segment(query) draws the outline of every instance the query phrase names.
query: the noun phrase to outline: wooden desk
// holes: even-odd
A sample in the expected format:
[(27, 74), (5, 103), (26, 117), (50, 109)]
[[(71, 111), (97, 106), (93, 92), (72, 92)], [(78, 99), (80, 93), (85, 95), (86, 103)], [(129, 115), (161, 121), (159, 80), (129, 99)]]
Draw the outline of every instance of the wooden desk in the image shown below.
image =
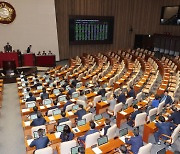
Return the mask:
[(143, 141), (147, 143), (148, 143), (149, 136), (158, 130), (157, 129), (157, 128), (154, 122), (150, 122), (149, 124), (145, 124), (144, 126), (143, 137)]
[(109, 104), (105, 102), (98, 102), (100, 103), (96, 103), (96, 114), (100, 114), (105, 112), (109, 106)]

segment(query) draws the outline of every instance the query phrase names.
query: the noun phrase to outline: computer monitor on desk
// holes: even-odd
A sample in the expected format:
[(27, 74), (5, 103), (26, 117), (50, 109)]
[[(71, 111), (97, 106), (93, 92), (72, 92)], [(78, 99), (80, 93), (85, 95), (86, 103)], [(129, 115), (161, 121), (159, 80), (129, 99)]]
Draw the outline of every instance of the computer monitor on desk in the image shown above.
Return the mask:
[(120, 137), (124, 136), (128, 134), (128, 128), (123, 128), (125, 129), (120, 129), (119, 131), (119, 135)]
[(78, 120), (77, 123), (78, 128), (80, 126), (82, 126), (86, 124), (86, 119), (81, 119), (83, 120)]
[(97, 143), (98, 141), (98, 146), (100, 146), (104, 144), (108, 143), (108, 137), (106, 136), (102, 136), (104, 137), (98, 138)]

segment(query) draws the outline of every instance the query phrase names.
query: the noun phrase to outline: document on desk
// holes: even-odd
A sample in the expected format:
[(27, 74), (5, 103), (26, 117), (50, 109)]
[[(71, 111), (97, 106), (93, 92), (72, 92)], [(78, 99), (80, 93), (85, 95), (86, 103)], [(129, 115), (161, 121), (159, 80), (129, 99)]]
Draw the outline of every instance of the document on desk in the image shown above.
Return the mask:
[(94, 152), (96, 153), (94, 154), (102, 154), (102, 151), (98, 148), (100, 147), (96, 147), (92, 149), (93, 151)]
[(124, 115), (128, 114), (127, 113), (123, 111), (119, 112)]
[(56, 132), (55, 135), (56, 138), (60, 138), (61, 132)]
[(119, 139), (125, 143), (125, 136), (121, 136), (123, 137), (119, 137)]
[(29, 109), (22, 109), (23, 114), (25, 112), (27, 112), (31, 110)]
[(70, 116), (75, 114), (71, 111), (68, 112), (68, 113)]
[(50, 105), (46, 105), (47, 108), (50, 108), (52, 106)]
[(34, 139), (31, 139), (27, 140), (27, 141), (28, 147)]
[(76, 132), (80, 132), (80, 131), (77, 127), (73, 128), (72, 127), (73, 132), (78, 133)]
[(53, 116), (49, 116), (51, 117), (48, 117), (50, 121), (54, 121), (55, 120)]
[(30, 126), (31, 122), (32, 121), (27, 121), (23, 123), (26, 125), (24, 126)]
[(41, 100), (41, 98), (40, 97), (36, 97), (36, 100)]
[(45, 109), (45, 107), (44, 106), (40, 106), (40, 109)]
[(97, 128), (97, 126), (98, 126), (100, 125), (96, 122), (94, 122)]

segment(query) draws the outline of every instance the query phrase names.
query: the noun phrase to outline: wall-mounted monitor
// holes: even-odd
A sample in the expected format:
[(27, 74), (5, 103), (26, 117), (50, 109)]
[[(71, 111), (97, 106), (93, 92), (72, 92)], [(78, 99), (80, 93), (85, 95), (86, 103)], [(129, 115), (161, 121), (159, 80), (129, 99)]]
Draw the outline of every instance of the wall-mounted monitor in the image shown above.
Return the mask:
[(160, 23), (162, 25), (180, 25), (180, 5), (178, 6), (163, 6), (161, 10), (161, 14)]
[(112, 44), (113, 42), (114, 21), (114, 17), (110, 16), (69, 16), (69, 43), (72, 44)]

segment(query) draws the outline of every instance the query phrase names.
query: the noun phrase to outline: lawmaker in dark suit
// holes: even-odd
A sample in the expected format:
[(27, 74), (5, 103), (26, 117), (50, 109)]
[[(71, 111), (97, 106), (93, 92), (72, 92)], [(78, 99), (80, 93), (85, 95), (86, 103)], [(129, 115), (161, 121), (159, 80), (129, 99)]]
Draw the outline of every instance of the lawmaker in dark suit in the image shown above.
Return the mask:
[[(165, 122), (165, 118), (163, 116), (159, 116), (159, 119), (157, 120), (161, 121), (156, 123), (155, 124), (158, 129), (158, 131), (154, 133), (154, 135), (156, 143), (160, 144), (159, 139), (159, 137), (163, 134), (170, 136), (172, 132), (172, 129), (176, 128), (175, 127), (172, 123), (168, 122)], [(166, 139), (168, 138), (164, 137), (162, 138)]]
[(134, 112), (131, 114), (127, 123), (128, 125), (133, 126), (134, 121), (136, 117), (136, 115), (140, 113), (139, 109), (138, 111), (138, 107), (139, 106), (135, 105), (132, 107), (134, 108)]
[(171, 105), (173, 102), (171, 96), (168, 95), (168, 91), (167, 90), (163, 93), (165, 94), (161, 96), (160, 103), (164, 101), (165, 101), (165, 107), (167, 105)]
[(70, 141), (74, 139), (74, 135), (71, 131), (70, 127), (67, 125), (65, 125), (63, 129), (63, 131), (60, 136), (61, 142), (63, 142)]
[(38, 111), (38, 107), (36, 106), (35, 106), (33, 108), (33, 112), (29, 115), (31, 116), (32, 115), (36, 115), (34, 114), (38, 115), (36, 114), (40, 111)]
[(76, 87), (76, 85), (79, 81), (75, 78), (74, 78), (71, 83), (73, 86), (74, 87)]
[(37, 112), (37, 119), (35, 119), (31, 122), (31, 126), (36, 126), (45, 125), (46, 124), (46, 120), (43, 118), (41, 113), (39, 112)]
[(36, 96), (35, 98), (31, 92), (29, 94), (29, 98), (26, 99), (26, 102), (32, 101), (36, 101)]
[(4, 46), (4, 51), (7, 52), (12, 52), (12, 47), (13, 46), (9, 45), (8, 41), (6, 46)]
[(106, 92), (105, 88), (103, 88), (101, 87), (99, 91), (98, 90), (97, 95), (101, 95), (103, 98), (105, 96)]
[(63, 122), (69, 121), (69, 118), (66, 117), (66, 112), (62, 111), (61, 114), (62, 118), (58, 120), (58, 125)]
[(108, 119), (105, 120), (105, 125), (103, 129), (101, 130), (101, 134), (102, 136), (106, 135), (108, 130), (111, 126), (110, 123), (111, 121)]
[(28, 45), (30, 46), (27, 48), (27, 53), (30, 53), (31, 51), (31, 49), (32, 45)]
[(70, 88), (72, 88), (68, 91), (68, 95), (70, 95), (71, 96), (73, 92), (76, 92), (76, 89), (71, 83)]
[(37, 89), (38, 86), (42, 86), (42, 83), (39, 82), (39, 79), (36, 79), (36, 83), (34, 85), (35, 88)]
[(42, 100), (47, 99), (49, 98), (49, 94), (47, 93), (45, 88), (42, 89), (42, 94), (40, 96)]
[(68, 96), (66, 96), (66, 98), (67, 102), (64, 104), (63, 111), (65, 111), (67, 106), (73, 103), (70, 101), (70, 97)]
[(136, 97), (135, 92), (132, 86), (130, 86), (130, 89), (127, 94), (129, 98), (130, 97), (133, 97), (135, 100)]
[(95, 130), (95, 123), (92, 121), (90, 121), (90, 127), (91, 129), (86, 132), (84, 136), (78, 138), (79, 141), (81, 141), (85, 142), (87, 136), (94, 133), (99, 132), (96, 128)]
[(120, 104), (121, 101), (124, 105), (126, 101), (126, 98), (125, 93), (121, 91), (120, 95), (118, 96), (117, 100)]
[(79, 106), (80, 109), (74, 114), (78, 116), (78, 119), (76, 120), (81, 120), (82, 119), (82, 115), (83, 117), (86, 113), (86, 111), (87, 110), (83, 109), (83, 105), (81, 103)]
[(171, 121), (175, 124), (177, 125), (180, 124), (180, 109), (178, 112), (177, 108), (173, 107), (172, 110), (174, 111), (169, 118), (169, 121)]
[(47, 136), (44, 136), (43, 138), (43, 129), (39, 129), (38, 132), (39, 138), (35, 139), (31, 142), (30, 147), (34, 147), (35, 145), (36, 149), (36, 150), (44, 148), (46, 148), (49, 142), (49, 140)]
[(125, 143), (126, 143), (131, 145), (131, 150), (133, 153), (134, 154), (138, 154), (139, 148), (143, 146), (143, 143), (142, 136), (139, 135), (139, 131), (138, 128), (136, 128), (133, 130), (134, 136), (129, 139), (127, 138), (125, 138)]

